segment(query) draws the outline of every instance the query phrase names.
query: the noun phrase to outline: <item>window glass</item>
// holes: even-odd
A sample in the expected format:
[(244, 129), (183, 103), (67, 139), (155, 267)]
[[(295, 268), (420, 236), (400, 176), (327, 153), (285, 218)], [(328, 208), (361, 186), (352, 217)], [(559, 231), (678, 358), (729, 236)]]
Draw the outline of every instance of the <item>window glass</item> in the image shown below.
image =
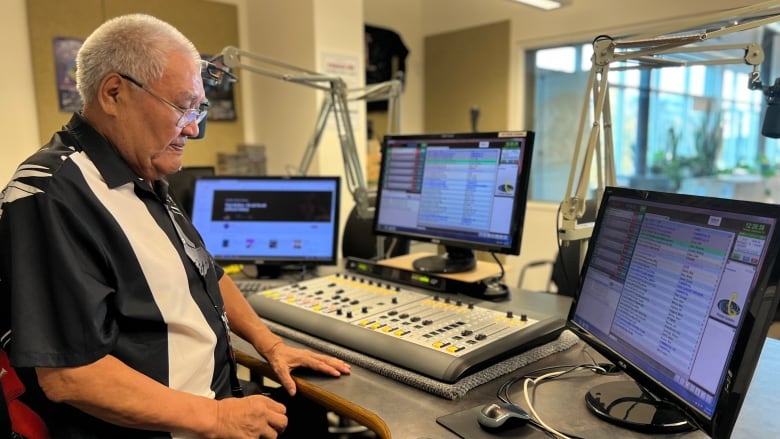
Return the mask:
[(575, 57), (576, 55), (574, 47), (558, 47), (556, 48), (546, 49), (537, 51), (536, 56), (536, 64), (537, 68), (542, 69), (565, 72), (570, 73), (576, 71)]
[[(750, 89), (751, 67), (740, 64), (706, 65), (649, 69), (609, 70), (612, 147), (619, 184), (641, 188), (766, 201), (780, 198), (780, 177), (775, 177), (779, 158), (777, 152), (778, 140), (762, 136), (761, 132), (766, 103), (763, 91)], [(592, 49), (591, 44), (574, 44), (527, 52), (527, 58), (533, 67), (528, 89), (533, 91), (533, 114), (529, 115), (536, 132), (536, 145), (532, 173), (532, 199), (559, 202), (565, 198), (570, 171), (576, 158), (578, 176), (592, 120), (593, 104), (588, 101), (588, 114), (579, 154), (575, 158), (575, 148), (591, 63)], [(774, 31), (761, 28), (773, 38), (763, 38), (761, 33), (752, 32), (747, 36), (764, 44), (764, 53), (773, 54)], [(774, 76), (769, 76), (762, 65), (763, 83), (771, 86)], [(591, 181), (595, 187), (596, 167), (591, 170)]]

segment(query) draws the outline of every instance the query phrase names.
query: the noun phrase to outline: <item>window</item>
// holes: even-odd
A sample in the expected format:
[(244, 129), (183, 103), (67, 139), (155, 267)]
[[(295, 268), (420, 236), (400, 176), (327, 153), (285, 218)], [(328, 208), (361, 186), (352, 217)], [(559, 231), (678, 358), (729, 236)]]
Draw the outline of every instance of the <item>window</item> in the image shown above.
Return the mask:
[[(774, 197), (780, 202), (780, 178), (773, 177), (780, 164), (780, 156), (777, 152), (778, 140), (761, 136), (765, 100), (762, 91), (748, 89), (751, 66), (740, 64), (661, 68), (646, 70), (611, 70), (609, 74), (613, 142), (618, 183), (632, 187), (733, 198), (764, 200)], [(527, 88), (533, 98), (533, 114), (529, 115), (537, 137), (532, 173), (532, 199), (559, 202), (566, 196), (566, 190), (591, 62), (592, 46), (588, 43), (526, 51), (527, 65), (533, 66)], [(729, 35), (717, 43), (765, 41), (763, 49), (767, 58), (761, 67), (763, 84), (771, 84), (775, 76), (768, 72), (776, 33), (766, 27)]]

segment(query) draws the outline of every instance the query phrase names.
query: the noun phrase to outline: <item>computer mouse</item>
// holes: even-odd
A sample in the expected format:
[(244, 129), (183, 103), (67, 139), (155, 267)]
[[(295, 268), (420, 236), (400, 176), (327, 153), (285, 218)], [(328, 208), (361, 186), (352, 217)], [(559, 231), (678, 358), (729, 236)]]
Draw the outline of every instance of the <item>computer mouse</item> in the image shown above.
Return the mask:
[(480, 409), (478, 416), (478, 422), (482, 427), (493, 430), (515, 428), (527, 424), (530, 419), (530, 415), (522, 408), (514, 404), (504, 402), (488, 403)]

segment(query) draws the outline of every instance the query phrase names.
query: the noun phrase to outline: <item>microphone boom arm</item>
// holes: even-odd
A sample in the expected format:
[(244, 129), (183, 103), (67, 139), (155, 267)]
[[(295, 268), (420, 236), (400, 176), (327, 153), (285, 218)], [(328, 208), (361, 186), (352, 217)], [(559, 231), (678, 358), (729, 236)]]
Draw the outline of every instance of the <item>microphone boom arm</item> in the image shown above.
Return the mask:
[[(333, 113), (342, 155), (345, 174), (346, 186), (352, 195), (358, 208), (358, 212), (363, 218), (371, 215), (368, 193), (356, 146), (348, 105), (348, 96), (347, 85), (341, 77), (325, 75), (231, 46), (226, 46), (218, 56), (227, 68), (246, 70), (264, 76), (299, 84), (326, 92), (315, 125), (315, 130), (310, 139), (303, 157), (297, 170), (297, 175), (306, 175), (327, 124), (328, 117)], [(244, 62), (245, 59), (251, 60), (251, 64)], [(235, 77), (229, 80), (235, 81)]]
[[(558, 238), (565, 243), (574, 240), (587, 240), (592, 232), (593, 223), (578, 224), (578, 220), (583, 217), (591, 173), (591, 167), (595, 164), (597, 172), (597, 191), (595, 208), (598, 209), (605, 185), (616, 185), (616, 170), (614, 162), (608, 75), (610, 69), (619, 70), (656, 68), (674, 66), (745, 64), (753, 66), (748, 86), (751, 90), (763, 89), (766, 94), (776, 91), (777, 87), (764, 87), (761, 83), (758, 67), (764, 60), (763, 48), (758, 44), (695, 45), (709, 38), (754, 28), (780, 20), (780, 0), (759, 2), (750, 6), (709, 14), (689, 21), (678, 27), (667, 26), (656, 31), (623, 40), (600, 36), (594, 40), (594, 52), (578, 129), (572, 162), (565, 197), (561, 204), (561, 224), (558, 230)], [(692, 60), (685, 54), (722, 52), (730, 50), (742, 50), (742, 56), (730, 58), (723, 57), (706, 60)], [(730, 23), (712, 30), (689, 34), (682, 32), (724, 22)], [(593, 121), (588, 129), (588, 117), (592, 110)], [(585, 144), (585, 131), (589, 131)]]

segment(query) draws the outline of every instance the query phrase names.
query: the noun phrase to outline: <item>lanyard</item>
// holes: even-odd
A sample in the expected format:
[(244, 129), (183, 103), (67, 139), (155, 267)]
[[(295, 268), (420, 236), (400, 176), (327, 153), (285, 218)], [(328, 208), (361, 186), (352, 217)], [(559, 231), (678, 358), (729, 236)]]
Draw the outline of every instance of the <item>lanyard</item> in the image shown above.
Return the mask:
[[(167, 212), (172, 222), (178, 236), (181, 241), (186, 253), (187, 257), (191, 260), (198, 270), (200, 275), (205, 279), (207, 274), (213, 263), (212, 258), (203, 246), (194, 244), (181, 228), (176, 218), (176, 215), (184, 217), (176, 205), (168, 198), (164, 204)], [(237, 375), (237, 363), (230, 336), (230, 329), (227, 315), (223, 307), (218, 306), (216, 301), (211, 295), (207, 288), (203, 288), (212, 306), (219, 316), (222, 323), (225, 334), (229, 361), (231, 392), (234, 397), (239, 397), (243, 396), (242, 388)]]

